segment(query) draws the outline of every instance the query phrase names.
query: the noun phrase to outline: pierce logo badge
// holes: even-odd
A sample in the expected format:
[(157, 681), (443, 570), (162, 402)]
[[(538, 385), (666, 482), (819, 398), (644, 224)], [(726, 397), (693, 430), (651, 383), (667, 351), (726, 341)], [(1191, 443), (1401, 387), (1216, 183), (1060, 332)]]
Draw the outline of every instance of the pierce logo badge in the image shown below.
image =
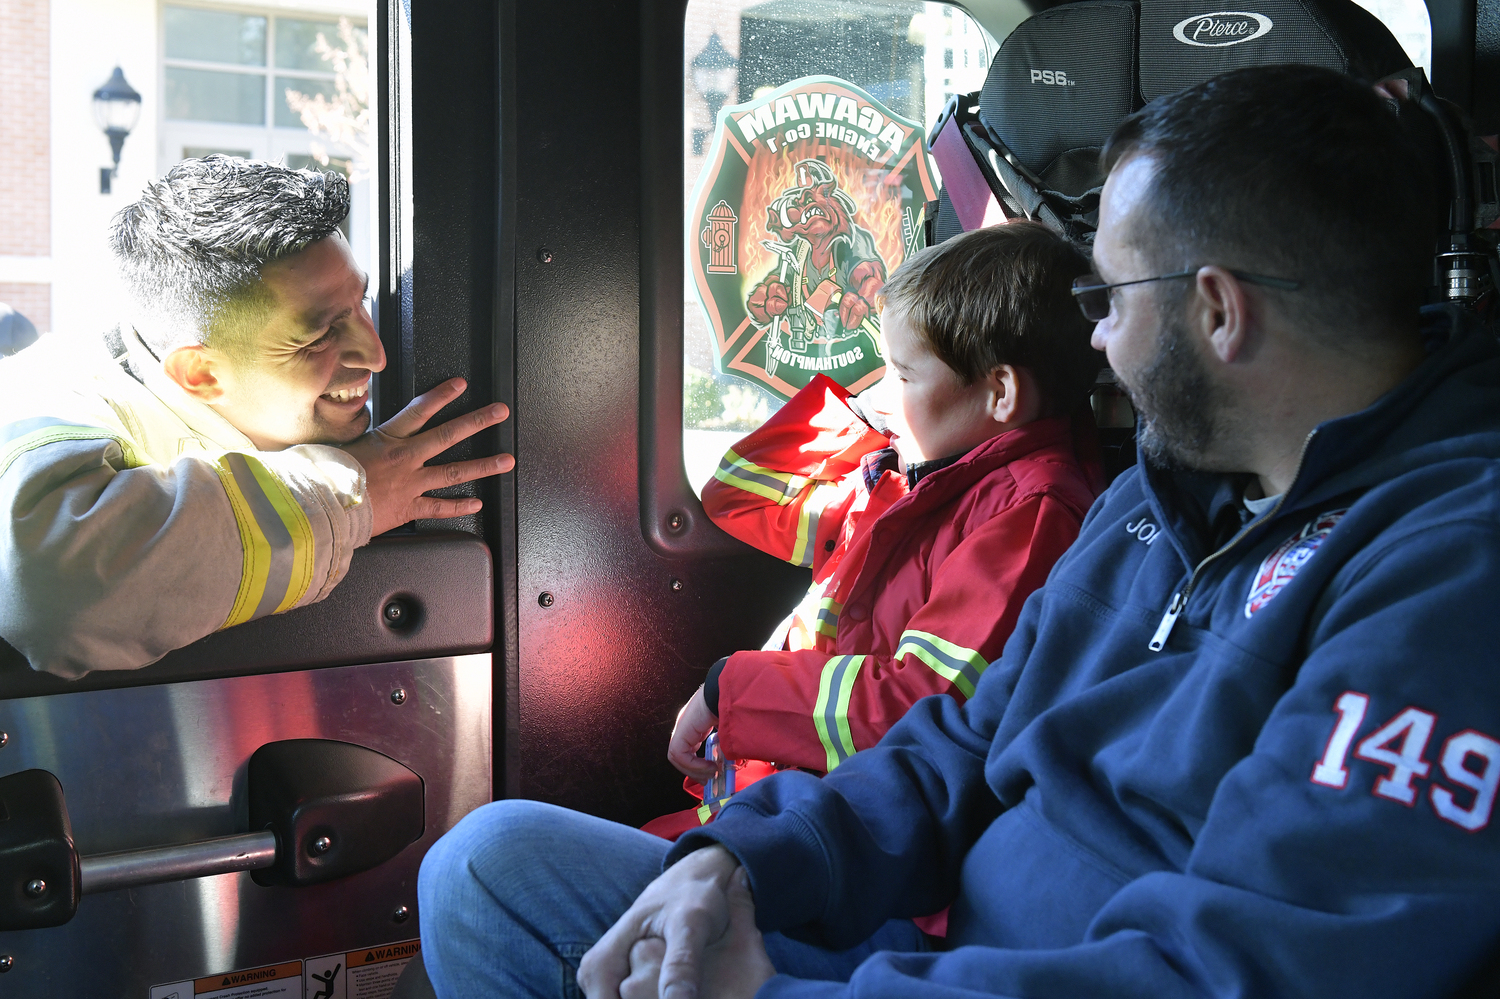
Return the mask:
[(1244, 612), (1247, 619), (1267, 604), (1294, 578), (1297, 573), (1311, 558), (1347, 511), (1342, 509), (1323, 513), (1310, 522), (1296, 535), (1280, 544), (1262, 562), (1251, 584)]
[(1185, 44), (1201, 47), (1225, 47), (1240, 44), (1264, 36), (1272, 30), (1274, 24), (1270, 18), (1260, 13), (1241, 11), (1220, 11), (1191, 16), (1178, 23), (1173, 30), (1174, 38)]

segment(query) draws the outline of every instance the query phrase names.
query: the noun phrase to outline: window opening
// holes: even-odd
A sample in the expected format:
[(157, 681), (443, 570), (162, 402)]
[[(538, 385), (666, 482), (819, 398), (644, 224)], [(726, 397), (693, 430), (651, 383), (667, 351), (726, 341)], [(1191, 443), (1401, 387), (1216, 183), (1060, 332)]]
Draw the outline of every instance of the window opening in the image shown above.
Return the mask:
[(372, 273), (378, 256), (371, 242), (379, 228), (372, 223), (374, 190), (370, 167), (369, 6), (362, 0), (322, 0), (258, 10), (249, 5), (237, 10), (172, 3), (161, 6), (161, 66), (163, 89), (159, 113), (158, 174), (182, 159), (217, 153), (278, 161), (297, 169), (335, 170), (350, 178), (352, 207), (341, 228), (361, 268)]
[[(77, 0), (13, 0), (0, 27), (0, 49), (9, 70), (0, 84), (0, 127), (9, 151), (0, 167), (0, 313), (20, 315), (39, 332), (97, 333), (119, 322), (124, 310), (107, 239), (111, 219), (151, 181), (182, 159), (218, 153), (340, 170), (351, 176), (354, 205), (345, 230), (360, 266), (372, 270), (373, 207), (377, 202), (368, 168), (370, 117), (368, 87), (361, 83), (359, 101), (347, 100), (351, 84), (367, 74), (365, 30), (374, 7), (368, 0), (280, 0), (266, 4), (182, 0), (144, 4), (106, 4), (86, 16)], [(139, 114), (123, 139), (116, 171), (109, 139), (94, 118), (91, 97), (117, 68), (140, 98)], [(101, 168), (112, 173), (109, 193), (101, 192)], [(341, 53), (342, 64), (324, 57), (319, 38), (329, 53)], [(285, 94), (289, 89), (307, 98), (298, 106)]]
[(1358, 4), (1382, 21), (1401, 45), (1414, 65), (1422, 68), (1430, 80), (1432, 73), (1432, 36), (1429, 12), (1423, 0), (1355, 0)]
[[(684, 83), (686, 263), (684, 315), (683, 454), (689, 482), (698, 493), (730, 445), (776, 412), (786, 397), (818, 372), (860, 390), (880, 379), (879, 312), (857, 308), (871, 270), (883, 278), (920, 245), (920, 211), (941, 182), (920, 141), (952, 94), (979, 90), (997, 43), (959, 7), (941, 3), (810, 0), (689, 0), (685, 23)], [(811, 236), (797, 240), (785, 224), (817, 203), (837, 220), (852, 251), (835, 263), (815, 263)], [(778, 305), (781, 292), (755, 291), (775, 275), (797, 317), (774, 322), (765, 297)], [(733, 117), (746, 107), (753, 118), (744, 124)], [(1026, 15), (1018, 2), (1016, 23)], [(728, 126), (715, 137), (721, 118)]]

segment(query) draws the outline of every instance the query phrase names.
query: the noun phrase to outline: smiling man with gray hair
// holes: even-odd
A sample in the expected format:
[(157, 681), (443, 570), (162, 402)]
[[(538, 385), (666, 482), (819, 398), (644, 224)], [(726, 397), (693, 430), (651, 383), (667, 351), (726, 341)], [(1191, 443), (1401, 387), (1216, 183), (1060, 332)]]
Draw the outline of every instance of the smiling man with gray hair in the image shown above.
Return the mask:
[(479, 500), (426, 497), (426, 491), (508, 471), (515, 461), (505, 454), (433, 468), (424, 463), (464, 438), (506, 419), (509, 408), (496, 403), (423, 433), (426, 421), (465, 389), (455, 378), (418, 397), (388, 423), (371, 430), (367, 392), (387, 359), (364, 302), (367, 284), (338, 228), (350, 209), (344, 177), (215, 155), (178, 164), (116, 218), (111, 241), (133, 304), (127, 322), (99, 337), (48, 336), (0, 365), (0, 559), (0, 634), (38, 669), (73, 678), (91, 670), (137, 668), (216, 630), (323, 599), (347, 571), (353, 550), (373, 536), (417, 518), (452, 517), (477, 512)]

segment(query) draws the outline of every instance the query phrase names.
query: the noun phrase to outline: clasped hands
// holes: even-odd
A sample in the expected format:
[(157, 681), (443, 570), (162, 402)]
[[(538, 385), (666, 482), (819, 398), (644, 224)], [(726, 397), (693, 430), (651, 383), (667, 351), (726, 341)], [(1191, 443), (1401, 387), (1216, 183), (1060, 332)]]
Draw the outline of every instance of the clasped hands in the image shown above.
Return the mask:
[(627, 911), (583, 957), (576, 979), (590, 999), (749, 999), (775, 974), (755, 922), (754, 902), (745, 872), (733, 855), (719, 845), (691, 852), (650, 884)]

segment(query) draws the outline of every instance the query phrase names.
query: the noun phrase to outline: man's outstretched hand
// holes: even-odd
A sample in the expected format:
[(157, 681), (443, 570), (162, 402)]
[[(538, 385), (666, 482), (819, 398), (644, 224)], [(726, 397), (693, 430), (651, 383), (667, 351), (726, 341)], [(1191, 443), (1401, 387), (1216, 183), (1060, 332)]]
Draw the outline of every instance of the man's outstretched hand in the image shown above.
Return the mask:
[(591, 999), (749, 999), (775, 973), (754, 920), (754, 906), (745, 873), (728, 851), (716, 846), (694, 851), (657, 878), (582, 960), (577, 981)]
[(366, 471), (366, 496), (373, 513), (372, 535), (378, 535), (415, 519), (442, 519), (477, 513), (482, 501), (472, 498), (441, 498), (422, 495), (426, 492), (510, 471), (516, 465), (513, 456), (505, 454), (429, 467), (424, 463), (463, 440), (508, 418), (510, 409), (503, 403), (492, 404), (423, 432), (422, 428), (432, 416), (462, 393), (467, 386), (463, 378), (453, 378), (415, 398), (392, 419), (343, 447)]

